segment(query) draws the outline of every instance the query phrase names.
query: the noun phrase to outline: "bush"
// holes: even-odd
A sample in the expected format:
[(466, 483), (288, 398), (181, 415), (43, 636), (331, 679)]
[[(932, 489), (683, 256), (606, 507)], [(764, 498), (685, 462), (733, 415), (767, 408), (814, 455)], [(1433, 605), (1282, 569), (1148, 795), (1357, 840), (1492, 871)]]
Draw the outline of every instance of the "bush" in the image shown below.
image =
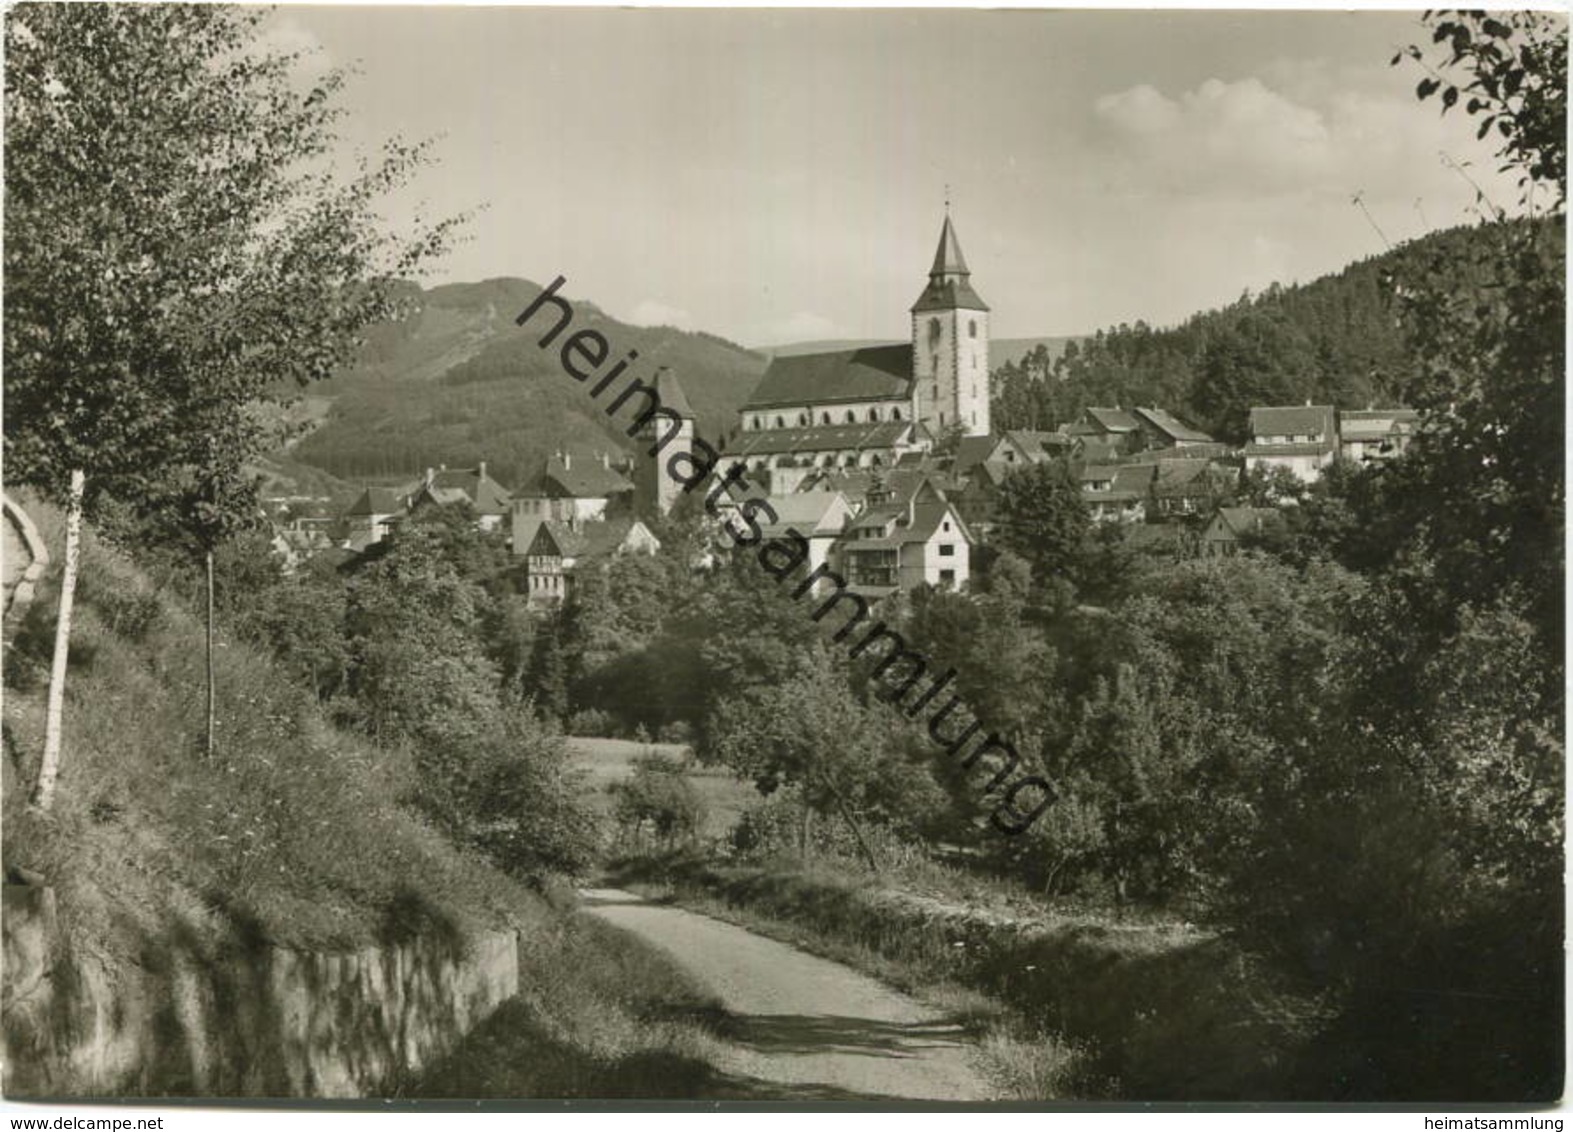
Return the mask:
[(694, 737), (694, 729), (687, 721), (677, 720), (661, 726), (658, 730), (659, 741), (663, 743), (686, 745), (692, 744)]
[(585, 708), (571, 713), (566, 725), (566, 733), (575, 737), (608, 737), (613, 735), (616, 724), (609, 713), (598, 708)]
[[(746, 809), (730, 833), (730, 845), (737, 857), (756, 860), (801, 856), (804, 845), (804, 813), (801, 793), (795, 788), (784, 788)], [(842, 819), (817, 813), (809, 814), (806, 841), (807, 855), (843, 860), (864, 869), (863, 858), (854, 835)], [(900, 867), (929, 859), (921, 844), (883, 823), (864, 823), (863, 835), (882, 868)]]
[(708, 807), (697, 789), (684, 773), (681, 764), (672, 758), (652, 753), (634, 760), (632, 778), (611, 784), (609, 791), (614, 797), (614, 814), (619, 827), (619, 838), (640, 846), (650, 837), (662, 848), (671, 848), (676, 842), (692, 842), (706, 820)]

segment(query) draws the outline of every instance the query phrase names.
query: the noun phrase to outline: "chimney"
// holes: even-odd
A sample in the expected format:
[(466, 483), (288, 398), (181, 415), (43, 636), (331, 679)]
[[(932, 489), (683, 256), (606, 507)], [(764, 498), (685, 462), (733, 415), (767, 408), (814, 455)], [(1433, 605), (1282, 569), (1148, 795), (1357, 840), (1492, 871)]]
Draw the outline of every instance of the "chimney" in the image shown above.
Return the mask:
[(571, 453), (565, 452), (562, 455), (562, 461), (565, 470), (571, 470)]
[(477, 470), (477, 477), (483, 480), (486, 476), (486, 462), (483, 460), (479, 462)]
[(601, 461), (604, 470), (610, 470), (611, 466), (610, 457), (609, 453), (603, 451), (601, 454)]
[(424, 484), (429, 487), (434, 481), (436, 470), (429, 466), (425, 469)]

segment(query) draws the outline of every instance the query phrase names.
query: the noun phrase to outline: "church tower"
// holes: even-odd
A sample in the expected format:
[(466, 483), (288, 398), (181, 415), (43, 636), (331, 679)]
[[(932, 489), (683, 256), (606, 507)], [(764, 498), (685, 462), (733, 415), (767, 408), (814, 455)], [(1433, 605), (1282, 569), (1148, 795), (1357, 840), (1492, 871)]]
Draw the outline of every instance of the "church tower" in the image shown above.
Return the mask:
[(987, 435), (990, 431), (988, 307), (969, 283), (970, 274), (947, 209), (944, 223), (927, 286), (911, 309), (914, 389), (914, 413), (938, 438), (959, 425), (965, 435)]
[[(679, 452), (692, 456), (695, 428), (695, 415), (673, 371), (663, 365), (657, 371), (651, 384), (661, 406), (675, 414), (681, 422), (674, 428), (670, 419), (652, 416), (636, 434), (633, 473), (635, 509), (638, 515), (664, 517), (683, 494), (682, 483), (668, 471), (668, 464)], [(652, 457), (651, 449), (658, 449)]]

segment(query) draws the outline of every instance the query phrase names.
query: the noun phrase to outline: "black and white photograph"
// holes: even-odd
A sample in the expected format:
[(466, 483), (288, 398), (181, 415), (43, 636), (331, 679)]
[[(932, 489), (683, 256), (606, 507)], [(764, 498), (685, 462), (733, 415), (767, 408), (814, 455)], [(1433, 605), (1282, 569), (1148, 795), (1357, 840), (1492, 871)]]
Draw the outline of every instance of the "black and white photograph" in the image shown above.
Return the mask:
[(1566, 10), (834, 8), (19, 2), (3, 18), (3, 870), (0, 1062), (8, 1127), (117, 1132), (475, 1112), (1012, 1112), (1181, 1120), (1185, 1113), (1386, 1113), (1405, 1128), (1561, 1131), (1565, 1052)]

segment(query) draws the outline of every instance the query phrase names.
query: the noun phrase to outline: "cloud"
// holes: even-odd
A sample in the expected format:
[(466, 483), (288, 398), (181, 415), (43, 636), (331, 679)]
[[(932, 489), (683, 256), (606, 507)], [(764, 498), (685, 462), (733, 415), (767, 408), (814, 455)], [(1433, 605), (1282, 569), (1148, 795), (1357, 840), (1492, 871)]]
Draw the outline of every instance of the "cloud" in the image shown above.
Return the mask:
[(1208, 197), (1231, 200), (1319, 196), (1348, 198), (1357, 192), (1410, 206), (1418, 195), (1453, 207), (1466, 185), (1441, 161), (1441, 154), (1468, 165), (1490, 195), (1511, 191), (1495, 174), (1491, 154), (1473, 138), (1473, 123), (1460, 113), (1443, 118), (1434, 107), (1416, 101), (1406, 76), (1373, 67), (1336, 68), (1321, 60), (1278, 60), (1265, 64), (1260, 73), (1231, 82), (1212, 77), (1193, 89), (1171, 96), (1145, 84), (1096, 98), (1092, 107), (1102, 157), (1110, 162), (1110, 179), (1135, 197)]
[(1325, 116), (1317, 109), (1296, 103), (1253, 76), (1233, 83), (1213, 78), (1173, 99), (1146, 84), (1099, 98), (1093, 107), (1098, 120), (1106, 127), (1105, 140), (1131, 167), (1131, 171), (1153, 186), (1175, 190), (1240, 187), (1259, 189), (1289, 189), (1319, 179), (1334, 161), (1333, 135)]
[(675, 308), (653, 299), (644, 299), (636, 305), (628, 320), (631, 324), (641, 326), (670, 326), (682, 329), (691, 329), (693, 325), (692, 315), (688, 311)]

